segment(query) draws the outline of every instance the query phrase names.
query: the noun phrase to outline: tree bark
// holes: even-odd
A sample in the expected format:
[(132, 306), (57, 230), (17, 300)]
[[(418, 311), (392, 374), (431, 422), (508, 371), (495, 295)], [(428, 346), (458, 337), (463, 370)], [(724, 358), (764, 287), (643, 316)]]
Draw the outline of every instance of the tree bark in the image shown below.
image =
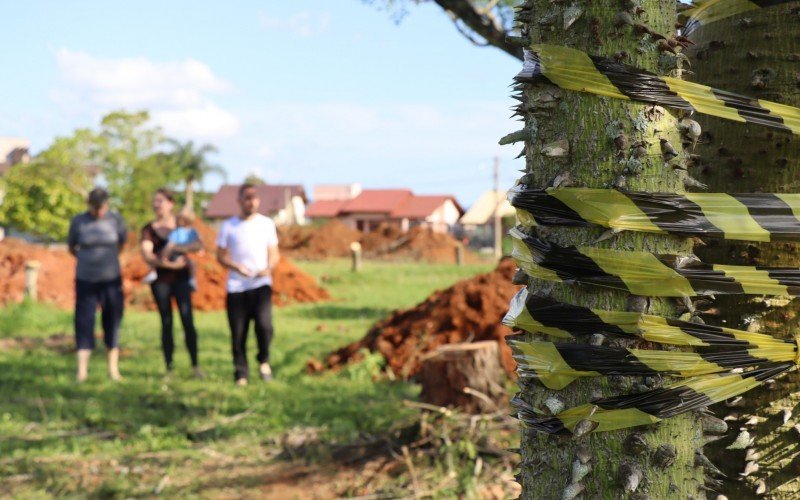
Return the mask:
[[(695, 81), (730, 91), (800, 107), (800, 1), (787, 4), (748, 12), (699, 27), (689, 37), (697, 44), (690, 53)], [(800, 420), (800, 378), (795, 371), (783, 377), (773, 385), (757, 389), (745, 395), (742, 407), (730, 408), (720, 404), (718, 410), (737, 418), (728, 421), (732, 430), (727, 437), (708, 446), (709, 457), (731, 478), (724, 482), (723, 491), (731, 498), (750, 498), (763, 489), (770, 498), (797, 498), (800, 493), (797, 476), (800, 465), (800, 450), (796, 445), (798, 431), (794, 427)], [(709, 190), (723, 192), (798, 192), (800, 188), (800, 137), (776, 133), (759, 127), (729, 122), (711, 117), (697, 118), (705, 131), (696, 149), (699, 159), (693, 175), (709, 186)], [(752, 327), (790, 338), (800, 326), (800, 305), (793, 301), (783, 306), (768, 308), (764, 302), (745, 297), (728, 296), (718, 301), (720, 316), (713, 321), (733, 327)], [(784, 243), (746, 244), (717, 241), (696, 250), (705, 260), (720, 263), (799, 267), (800, 263), (800, 245)], [(726, 449), (739, 435), (741, 429), (746, 429), (754, 438), (754, 445), (738, 450)]]
[[(575, 186), (611, 188), (615, 186), (644, 191), (683, 192), (683, 172), (666, 167), (659, 151), (659, 138), (666, 138), (680, 151), (677, 117), (659, 108), (561, 90), (549, 85), (525, 85), (522, 98), (526, 136), (525, 146), (526, 172), (542, 188), (558, 174), (568, 172)], [(703, 471), (695, 466), (695, 450), (702, 445), (702, 430), (695, 415), (682, 415), (652, 426), (567, 438), (538, 434), (523, 428), (521, 435), (521, 462), (519, 477), (525, 499), (570, 498), (578, 491), (582, 498), (703, 498)], [(614, 26), (615, 14), (631, 3), (644, 9), (643, 15), (631, 14), (635, 21), (667, 36), (674, 34), (675, 0), (645, 0), (632, 2), (579, 0), (567, 3), (548, 0), (529, 0), (517, 18), (524, 37), (530, 37), (534, 43), (565, 45), (593, 54), (611, 57), (617, 54), (626, 63), (663, 74), (675, 66), (675, 56), (660, 54), (653, 39), (636, 35), (630, 25)], [(675, 301), (664, 299), (639, 300), (624, 294), (597, 288), (573, 286), (530, 280), (529, 290), (577, 305), (619, 310), (644, 308), (650, 313), (675, 316)], [(591, 245), (628, 250), (644, 250), (659, 253), (690, 254), (692, 245), (685, 238), (625, 232), (607, 241), (597, 242), (601, 229), (547, 228), (546, 237), (559, 244)], [(631, 392), (632, 378), (579, 380), (560, 392), (550, 391), (538, 384), (521, 385), (521, 397), (537, 408), (549, 396), (561, 397), (569, 408), (595, 398)], [(653, 465), (653, 451), (661, 445), (672, 446), (677, 453), (674, 464), (663, 468)], [(561, 157), (545, 156), (543, 146), (559, 140), (569, 141), (569, 155)], [(648, 156), (632, 161), (626, 144), (641, 140), (648, 141)], [(633, 492), (623, 490), (624, 476), (632, 470), (642, 471), (643, 477)], [(633, 435), (647, 444), (631, 450), (623, 444)], [(565, 15), (573, 16), (576, 8), (581, 12), (576, 22), (566, 28)], [(583, 479), (573, 471), (587, 465), (591, 468)]]

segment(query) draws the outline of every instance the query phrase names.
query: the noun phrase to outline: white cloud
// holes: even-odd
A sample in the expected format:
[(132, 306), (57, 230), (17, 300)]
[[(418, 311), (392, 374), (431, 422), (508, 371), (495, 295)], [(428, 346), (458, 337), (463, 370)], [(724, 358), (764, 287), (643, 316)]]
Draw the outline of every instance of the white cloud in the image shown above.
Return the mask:
[(369, 185), (421, 186), (436, 190), (436, 182), (443, 179), (484, 177), (477, 165), (490, 162), (493, 156), (498, 155), (511, 167), (510, 160), (520, 148), (497, 146), (498, 139), (515, 128), (519, 123), (508, 119), (510, 102), (502, 100), (476, 102), (390, 104), (383, 107), (347, 102), (277, 102), (267, 108), (251, 110), (243, 116), (244, 128), (252, 132), (240, 136), (229, 152), (231, 179), (243, 178), (255, 160), (257, 165), (280, 172), (282, 180), (304, 182), (308, 185), (327, 182), (362, 182)]
[(238, 133), (241, 126), (237, 117), (214, 102), (212, 96), (227, 92), (231, 86), (218, 76), (204, 63), (191, 59), (180, 61), (156, 62), (143, 57), (127, 58), (101, 58), (87, 53), (61, 48), (55, 53), (59, 78), (57, 88), (51, 92), (51, 97), (68, 112), (79, 114), (101, 114), (117, 108), (149, 110), (155, 121), (164, 127), (172, 135), (205, 139), (229, 137)]
[(258, 22), (264, 29), (287, 31), (299, 37), (309, 37), (324, 33), (328, 30), (330, 24), (331, 16), (329, 12), (321, 12), (303, 11), (286, 18), (282, 18), (271, 16), (263, 11), (258, 13)]

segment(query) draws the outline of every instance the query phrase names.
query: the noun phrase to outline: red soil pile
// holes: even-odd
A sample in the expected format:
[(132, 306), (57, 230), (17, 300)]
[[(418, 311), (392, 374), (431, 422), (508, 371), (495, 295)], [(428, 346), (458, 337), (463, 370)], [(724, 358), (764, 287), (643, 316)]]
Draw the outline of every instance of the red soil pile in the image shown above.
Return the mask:
[(436, 263), (455, 263), (457, 242), (450, 234), (437, 233), (428, 228), (414, 227), (407, 233), (403, 233), (396, 224), (383, 223), (374, 230), (366, 234), (349, 228), (339, 220), (334, 219), (321, 226), (311, 227), (296, 227), (282, 228), (279, 232), (280, 248), (285, 254), (297, 259), (308, 260), (321, 260), (327, 258), (340, 258), (350, 256), (350, 244), (357, 241), (361, 243), (365, 258), (404, 261), (422, 261)]
[(306, 226), (294, 226), (279, 228), (279, 243), (281, 251), (293, 258), (307, 260), (320, 260), (333, 257), (346, 257), (350, 255), (350, 243), (359, 241), (363, 235), (358, 231), (351, 229), (338, 220), (334, 219), (322, 225), (314, 227)]
[(503, 366), (509, 374), (513, 374), (515, 366), (510, 350), (502, 339), (512, 331), (500, 323), (511, 299), (520, 287), (510, 283), (516, 267), (512, 259), (505, 259), (491, 272), (458, 282), (450, 288), (436, 292), (424, 301), (413, 308), (395, 312), (374, 326), (363, 339), (329, 354), (324, 365), (313, 360), (309, 362), (309, 370), (316, 371), (323, 368), (336, 369), (350, 362), (359, 360), (363, 349), (381, 354), (386, 360), (388, 366), (396, 376), (408, 378), (417, 374), (421, 367), (421, 357), (444, 344), (489, 340), (499, 340)]
[(61, 250), (50, 250), (42, 246), (28, 244), (24, 241), (10, 238), (0, 241), (0, 306), (10, 303), (17, 303), (22, 301), (24, 297), (25, 281), (25, 261), (37, 261), (41, 264), (37, 286), (39, 299), (65, 308), (74, 306), (74, 278), (75, 264), (74, 259), (68, 252)]
[[(64, 308), (72, 308), (74, 304), (75, 259), (64, 249), (52, 249), (9, 238), (0, 242), (0, 305), (23, 300), (25, 276), (25, 261), (38, 260), (41, 264), (39, 275), (38, 290), (40, 300), (52, 303)], [(215, 252), (216, 230), (202, 223), (196, 226), (208, 250), (191, 255), (196, 269), (198, 289), (193, 296), (193, 302), (196, 309), (204, 311), (225, 309), (225, 284), (227, 272), (216, 261)], [(280, 306), (298, 302), (317, 302), (330, 299), (328, 292), (317, 284), (316, 280), (299, 269), (287, 259), (282, 258), (274, 274), (273, 304)], [(150, 270), (139, 254), (138, 248), (131, 237), (120, 258), (122, 267), (123, 287), (127, 304), (139, 308), (154, 309), (155, 305), (148, 285), (141, 282)]]

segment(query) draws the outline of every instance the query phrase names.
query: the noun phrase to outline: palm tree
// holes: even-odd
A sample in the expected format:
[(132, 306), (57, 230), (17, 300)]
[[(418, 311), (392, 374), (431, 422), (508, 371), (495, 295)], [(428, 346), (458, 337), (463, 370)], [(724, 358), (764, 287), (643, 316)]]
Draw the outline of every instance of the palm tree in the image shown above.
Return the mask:
[(191, 140), (185, 143), (174, 140), (169, 140), (167, 141), (175, 148), (170, 154), (173, 158), (179, 174), (185, 185), (184, 191), (185, 195), (185, 202), (187, 206), (194, 208), (194, 187), (195, 183), (202, 183), (203, 179), (209, 174), (219, 174), (225, 181), (227, 178), (227, 173), (221, 166), (210, 163), (207, 157), (207, 155), (219, 152), (216, 147), (209, 144), (205, 144), (198, 146)]

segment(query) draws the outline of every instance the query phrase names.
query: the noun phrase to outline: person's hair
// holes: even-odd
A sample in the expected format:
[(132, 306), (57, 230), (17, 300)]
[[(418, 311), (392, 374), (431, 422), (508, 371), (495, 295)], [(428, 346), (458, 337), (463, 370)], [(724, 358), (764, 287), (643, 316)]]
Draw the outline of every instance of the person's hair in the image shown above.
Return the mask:
[(155, 189), (154, 196), (158, 194), (160, 194), (161, 195), (169, 201), (173, 203), (175, 202), (175, 198), (173, 192), (167, 188), (161, 188)]
[(193, 210), (189, 206), (185, 206), (178, 212), (178, 216), (183, 218), (187, 220), (189, 224), (193, 224), (195, 220), (195, 214)]
[(102, 207), (109, 199), (109, 195), (106, 189), (100, 187), (96, 187), (91, 190), (88, 196), (88, 204), (93, 208), (98, 209)]
[(244, 183), (239, 187), (238, 196), (241, 197), (245, 190), (252, 188), (255, 189), (257, 185), (250, 183)]

